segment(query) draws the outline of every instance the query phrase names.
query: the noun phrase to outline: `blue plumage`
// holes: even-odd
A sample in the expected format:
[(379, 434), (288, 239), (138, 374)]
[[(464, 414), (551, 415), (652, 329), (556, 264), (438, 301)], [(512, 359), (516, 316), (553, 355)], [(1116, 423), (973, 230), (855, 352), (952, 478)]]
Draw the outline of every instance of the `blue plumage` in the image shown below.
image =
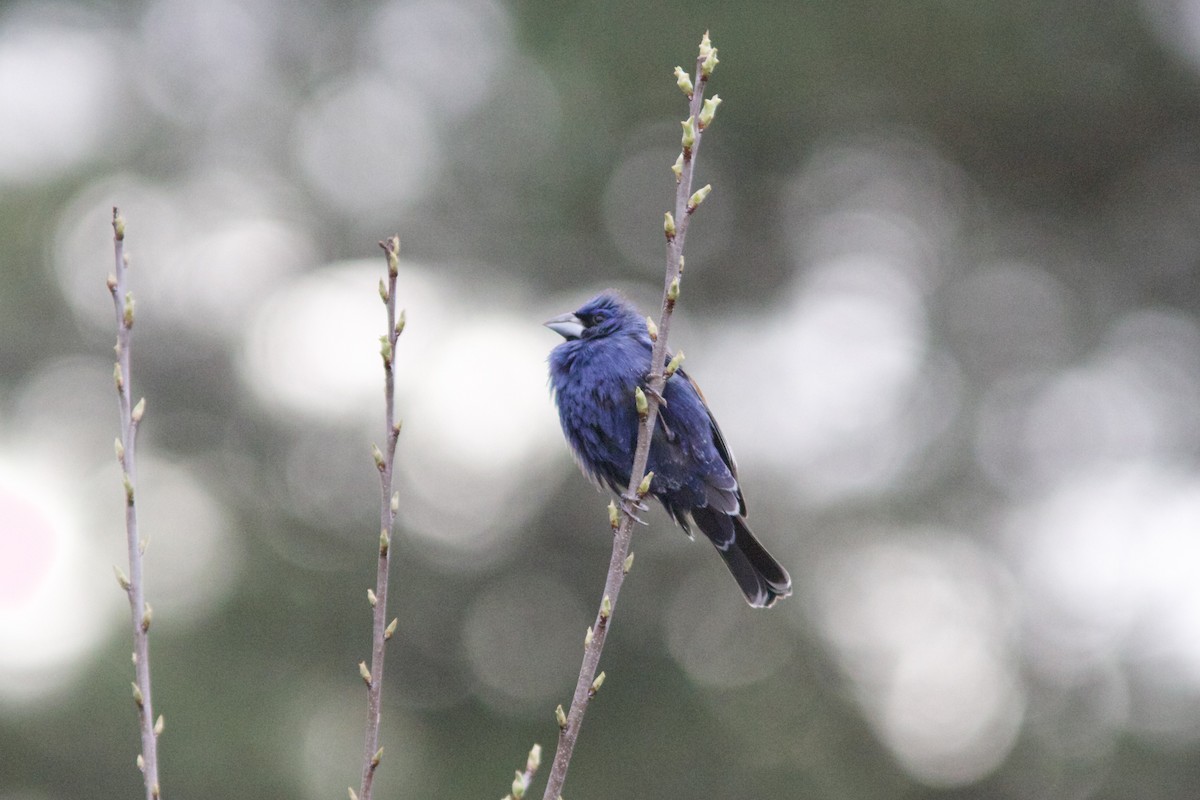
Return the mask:
[[(644, 317), (615, 293), (605, 291), (571, 314), (565, 314), (545, 323), (565, 338), (550, 354), (550, 380), (564, 433), (581, 469), (595, 481), (620, 495), (628, 486), (639, 424), (633, 399), (635, 386), (645, 386), (652, 348)], [(791, 581), (785, 569), (761, 546), (745, 524), (746, 509), (733, 459), (699, 389), (681, 369), (666, 384), (649, 455), (648, 469), (654, 472), (651, 492), (690, 537), (693, 523), (712, 541), (752, 606), (764, 607), (791, 593)]]

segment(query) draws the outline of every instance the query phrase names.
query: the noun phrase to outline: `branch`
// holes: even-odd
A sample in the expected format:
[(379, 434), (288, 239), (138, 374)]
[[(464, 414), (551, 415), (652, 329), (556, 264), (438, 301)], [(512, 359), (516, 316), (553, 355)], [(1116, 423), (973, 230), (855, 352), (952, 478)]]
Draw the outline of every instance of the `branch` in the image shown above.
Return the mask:
[(401, 425), (395, 418), (393, 362), (396, 344), (405, 324), (403, 310), (397, 316), (395, 296), (400, 242), (398, 235), (379, 243), (387, 256), (387, 280), (380, 279), (379, 293), (387, 309), (388, 332), (381, 339), (381, 353), (385, 375), (385, 449), (373, 445), (373, 457), (380, 475), (381, 497), (376, 586), (366, 592), (373, 611), (373, 643), (370, 669), (364, 661), (359, 664), (360, 674), (368, 688), (368, 706), (360, 790), (358, 794), (349, 788), (350, 799), (371, 800), (374, 776), (383, 754), (379, 739), (385, 648), (395, 631), (399, 619), (386, 623), (390, 546), (399, 499), (392, 489), (394, 456)]
[[(682, 151), (674, 167), (677, 183), (675, 211), (665, 215), (664, 228), (667, 241), (667, 253), (664, 288), (659, 323), (648, 325), (654, 340), (647, 391), (638, 390), (637, 405), (640, 422), (630, 481), (619, 512), (615, 503), (609, 506), (610, 521), (615, 533), (603, 596), (594, 624), (585, 636), (585, 652), (568, 715), (558, 706), (556, 713), (560, 731), (557, 749), (543, 800), (559, 800), (588, 704), (604, 682), (605, 673), (596, 674), (612, 616), (622, 584), (633, 563), (633, 555), (629, 553), (636, 505), (648, 494), (653, 475), (646, 472), (651, 441), (666, 380), (675, 371), (670, 365), (664, 370), (670, 321), (679, 293), (684, 264), (683, 251), (690, 218), (712, 188), (707, 185), (693, 194), (691, 188), (695, 161), (704, 129), (711, 123), (720, 99), (702, 100), (707, 81), (718, 61), (707, 32), (702, 39), (695, 69), (695, 82), (678, 66), (675, 73), (679, 87), (689, 97), (689, 118), (683, 122)], [(677, 359), (672, 359), (672, 366), (678, 368)]]
[(163, 717), (154, 720), (152, 703), (148, 635), (153, 612), (144, 595), (143, 559), (146, 543), (139, 538), (136, 498), (136, 437), (145, 406), (144, 397), (132, 406), (131, 395), (131, 362), (130, 351), (134, 313), (134, 298), (127, 286), (128, 260), (124, 252), (125, 222), (114, 206), (113, 216), (115, 271), (108, 276), (107, 284), (113, 299), (117, 327), (116, 360), (114, 378), (118, 395), (121, 432), (115, 443), (116, 457), (122, 469), (125, 498), (128, 560), (130, 572), (127, 577), (118, 567), (114, 567), (118, 582), (127, 595), (130, 605), (134, 643), (133, 658), (135, 674), (132, 691), (139, 716), (142, 746), (136, 762), (143, 775), (147, 800), (158, 800), (160, 793), (157, 753), (157, 739), (163, 728)]

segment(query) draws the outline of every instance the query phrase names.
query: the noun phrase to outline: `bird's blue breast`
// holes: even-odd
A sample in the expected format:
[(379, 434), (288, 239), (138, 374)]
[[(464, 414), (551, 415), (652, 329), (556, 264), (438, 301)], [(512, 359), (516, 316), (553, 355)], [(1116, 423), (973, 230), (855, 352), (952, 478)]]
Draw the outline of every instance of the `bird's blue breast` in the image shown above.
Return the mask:
[(625, 488), (631, 471), (637, 431), (634, 391), (645, 367), (649, 362), (649, 350), (631, 337), (607, 337), (602, 340), (577, 340), (565, 342), (554, 349), (550, 357), (550, 377), (564, 434), (577, 460), (588, 476), (620, 493)]

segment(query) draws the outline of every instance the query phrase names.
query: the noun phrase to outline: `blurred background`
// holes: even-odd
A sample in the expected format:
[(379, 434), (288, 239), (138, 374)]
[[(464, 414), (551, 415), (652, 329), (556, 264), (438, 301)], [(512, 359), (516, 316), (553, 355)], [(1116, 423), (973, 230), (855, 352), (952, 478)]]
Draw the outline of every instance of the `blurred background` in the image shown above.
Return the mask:
[(128, 609), (110, 568), (125, 561), (112, 380), (111, 206), (125, 213), (138, 311), (132, 381), (149, 403), (140, 446), (156, 709), (166, 716), (160, 763), (166, 797), (332, 798), (356, 784), (366, 699), (355, 665), (367, 656), (379, 489), (368, 448), (382, 437), (380, 238), (403, 236), (399, 299), (409, 318), (398, 352), (401, 513), (392, 591), (401, 624), (388, 661), (380, 797), (501, 797), (534, 740), (554, 750), (554, 705), (568, 701), (609, 554), (606, 500), (576, 472), (546, 388), (545, 357), (559, 339), (539, 323), (614, 285), (651, 310), (662, 287), (662, 224), (685, 104), (671, 77), (709, 27), (722, 60), (710, 87), (725, 100), (700, 153), (697, 180), (716, 187), (692, 227), (681, 311), (671, 332), (736, 451), (755, 531), (792, 571), (797, 594), (769, 612), (749, 610), (707, 542), (689, 543), (656, 508), (633, 542), (637, 556), (602, 664), (609, 679), (588, 716), (566, 790), (568, 798), (1193, 798), (1200, 775), (1200, 1), (847, 3), (506, 2), (502, 0), (33, 2), (0, 2), (0, 799), (139, 796)]

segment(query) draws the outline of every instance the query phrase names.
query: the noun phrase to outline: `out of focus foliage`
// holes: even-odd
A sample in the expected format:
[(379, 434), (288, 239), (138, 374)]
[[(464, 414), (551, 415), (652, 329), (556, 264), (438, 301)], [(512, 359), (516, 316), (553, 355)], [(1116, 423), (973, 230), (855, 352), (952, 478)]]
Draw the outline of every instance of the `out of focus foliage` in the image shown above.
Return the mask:
[(167, 717), (160, 758), (167, 797), (332, 798), (355, 780), (365, 702), (355, 664), (366, 655), (377, 498), (369, 447), (381, 427), (377, 240), (397, 230), (405, 241), (399, 295), (410, 322), (399, 349), (402, 508), (394, 596), (401, 622), (389, 662), (380, 792), (409, 797), (499, 797), (532, 741), (554, 745), (553, 707), (568, 698), (610, 547), (603, 503), (571, 465), (545, 389), (544, 357), (557, 338), (538, 324), (610, 284), (655, 303), (682, 101), (671, 74), (709, 27), (722, 58), (712, 86), (726, 101), (701, 154), (698, 179), (716, 187), (693, 226), (679, 326), (672, 331), (737, 452), (754, 528), (793, 572), (798, 594), (768, 613), (748, 610), (709, 547), (688, 544), (657, 511), (633, 544), (638, 555), (604, 660), (608, 682), (590, 715), (568, 785), (571, 800), (617, 797), (1146, 799), (1194, 797), (1200, 774), (1200, 10), (1197, 0), (1124, 2), (692, 3), (406, 0), (348, 3), (154, 1), (0, 3), (0, 798), (127, 797), (138, 793), (127, 610), (108, 568), (123, 559), (106, 277), (112, 204), (125, 211), (138, 305), (133, 383), (149, 400), (141, 452), (156, 707)]

